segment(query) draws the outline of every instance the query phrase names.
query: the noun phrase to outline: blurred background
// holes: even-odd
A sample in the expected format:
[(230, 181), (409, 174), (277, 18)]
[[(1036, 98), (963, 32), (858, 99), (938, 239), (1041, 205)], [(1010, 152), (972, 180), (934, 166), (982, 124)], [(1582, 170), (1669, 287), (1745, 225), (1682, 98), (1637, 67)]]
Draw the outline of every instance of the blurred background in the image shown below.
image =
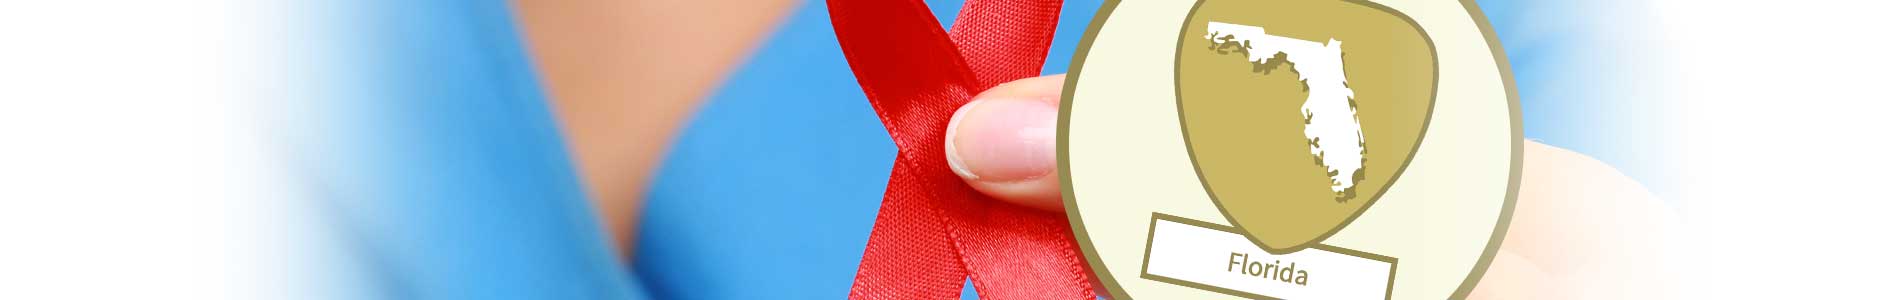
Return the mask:
[[(676, 119), (654, 128), (663, 152), (643, 186), (627, 268), (598, 226), (555, 116), (541, 72), (520, 20), (520, 2), (483, 1), (115, 1), (0, 3), (0, 299), (157, 298), (491, 298), (832, 299), (848, 293), (895, 151), (840, 55), (823, 1), (745, 2), (644, 1), (607, 19), (742, 15), (765, 25), (736, 44), (709, 44), (701, 50), (732, 52), (730, 65), (711, 68)], [(1689, 252), (1700, 254), (1688, 283), (1693, 298), (1874, 298), (1899, 264), (1883, 258), (1896, 250), (1890, 168), (1900, 167), (1883, 138), (1892, 128), (1894, 51), (1892, 5), (1843, 1), (1784, 3), (1635, 0), (1477, 0), (1506, 47), (1521, 96), (1527, 138), (1590, 155), (1637, 179), (1682, 217)], [(1043, 73), (1062, 73), (1101, 1), (1068, 0)], [(707, 36), (606, 35), (599, 36), (630, 50), (713, 40)], [(927, 1), (945, 27), (951, 25), (961, 1)], [(652, 86), (690, 80), (680, 75), (627, 79)]]

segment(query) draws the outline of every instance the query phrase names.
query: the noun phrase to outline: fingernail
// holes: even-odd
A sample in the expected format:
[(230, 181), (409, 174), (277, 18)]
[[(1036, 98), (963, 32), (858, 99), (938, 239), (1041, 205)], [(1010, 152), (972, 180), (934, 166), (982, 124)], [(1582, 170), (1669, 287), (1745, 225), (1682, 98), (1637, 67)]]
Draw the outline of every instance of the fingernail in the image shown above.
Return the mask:
[(970, 180), (996, 182), (1011, 182), (1042, 177), (1054, 172), (1055, 156), (1055, 141), (1057, 110), (1053, 101), (1021, 98), (1003, 98), (987, 99), (979, 98), (958, 110), (951, 119), (946, 138), (946, 155), (952, 168), (958, 175)]

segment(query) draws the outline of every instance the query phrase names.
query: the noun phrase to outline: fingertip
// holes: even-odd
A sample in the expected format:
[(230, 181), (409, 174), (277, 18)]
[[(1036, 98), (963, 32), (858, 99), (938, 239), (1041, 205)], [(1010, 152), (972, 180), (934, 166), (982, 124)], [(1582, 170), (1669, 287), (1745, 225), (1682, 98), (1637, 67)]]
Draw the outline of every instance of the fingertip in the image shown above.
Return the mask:
[(946, 158), (951, 168), (973, 188), (994, 198), (1030, 207), (1052, 211), (1063, 211), (1059, 182), (1056, 174), (1055, 139), (1057, 107), (1063, 76), (1056, 75), (1026, 79), (1000, 85), (979, 95), (955, 113), (946, 134)]

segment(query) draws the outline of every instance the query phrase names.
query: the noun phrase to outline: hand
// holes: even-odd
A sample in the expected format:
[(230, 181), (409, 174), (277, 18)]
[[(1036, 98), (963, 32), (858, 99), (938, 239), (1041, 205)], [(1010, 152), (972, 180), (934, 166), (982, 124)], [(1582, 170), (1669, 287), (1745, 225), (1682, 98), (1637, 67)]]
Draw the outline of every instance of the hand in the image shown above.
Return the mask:
[[(1497, 256), (1469, 298), (1474, 299), (1517, 299), (1672, 298), (1668, 290), (1675, 285), (1671, 260), (1664, 259), (1676, 218), (1638, 183), (1605, 164), (1574, 152), (1526, 140), (1520, 191), (1514, 216)], [(994, 198), (1034, 208), (1060, 212), (1064, 209), (1056, 169), (1055, 134), (1064, 75), (1054, 75), (1008, 82), (979, 94), (953, 116), (946, 138), (946, 161), (971, 187)]]

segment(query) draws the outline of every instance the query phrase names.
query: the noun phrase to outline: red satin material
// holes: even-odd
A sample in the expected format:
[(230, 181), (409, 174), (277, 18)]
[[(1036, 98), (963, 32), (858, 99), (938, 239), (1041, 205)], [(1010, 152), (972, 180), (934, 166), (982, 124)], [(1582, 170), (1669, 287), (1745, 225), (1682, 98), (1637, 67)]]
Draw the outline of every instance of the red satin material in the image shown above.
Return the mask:
[(984, 299), (1095, 299), (1095, 294), (1065, 215), (1005, 203), (983, 196), (963, 183), (946, 165), (943, 142), (948, 120), (973, 94), (1007, 81), (1038, 76), (1057, 22), (1061, 0), (969, 0), (947, 34), (922, 2), (915, 0), (829, 0), (828, 6), (839, 42), (859, 82), (899, 150), (884, 198), (850, 294), (851, 299), (957, 299), (967, 276)]

